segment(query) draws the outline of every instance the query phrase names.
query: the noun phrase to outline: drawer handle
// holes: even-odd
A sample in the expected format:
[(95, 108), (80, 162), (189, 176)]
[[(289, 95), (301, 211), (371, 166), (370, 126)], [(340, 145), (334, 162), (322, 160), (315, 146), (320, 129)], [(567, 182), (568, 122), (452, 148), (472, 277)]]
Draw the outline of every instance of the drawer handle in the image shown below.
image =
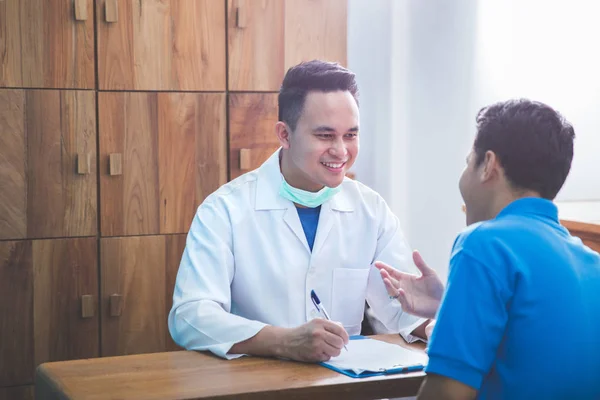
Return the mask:
[(90, 173), (91, 165), (91, 155), (88, 153), (78, 153), (77, 156), (77, 173), (81, 175), (85, 175)]
[(110, 23), (114, 23), (118, 21), (118, 7), (117, 0), (106, 0), (105, 5), (105, 18), (106, 22)]
[(87, 9), (87, 0), (76, 0), (74, 1), (75, 15), (75, 19), (78, 21), (83, 21), (87, 20), (88, 16)]
[(84, 318), (90, 318), (94, 316), (94, 305), (93, 296), (91, 295), (82, 295), (81, 298), (81, 317)]
[(109, 174), (112, 176), (122, 175), (122, 154), (120, 153), (113, 153), (109, 155)]
[(110, 297), (110, 316), (116, 317), (121, 316), (122, 312), (123, 304), (123, 296), (119, 294), (112, 294)]
[(240, 162), (239, 166), (240, 170), (249, 170), (251, 167), (251, 149), (240, 149), (239, 158)]

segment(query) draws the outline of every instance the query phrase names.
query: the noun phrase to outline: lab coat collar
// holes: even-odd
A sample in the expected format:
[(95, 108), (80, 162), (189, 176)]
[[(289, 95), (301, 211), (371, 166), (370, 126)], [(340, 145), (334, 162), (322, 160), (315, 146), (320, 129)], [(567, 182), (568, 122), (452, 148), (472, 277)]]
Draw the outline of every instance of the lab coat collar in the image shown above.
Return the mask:
[[(283, 177), (282, 178), (279, 162), (279, 156), (281, 149), (280, 148), (270, 156), (258, 169), (255, 210), (267, 210), (286, 209), (294, 207), (293, 203), (279, 195), (279, 191)], [(327, 207), (333, 210), (344, 212), (350, 212), (354, 211), (354, 203), (348, 192), (344, 187), (346, 183), (342, 183), (342, 190), (325, 203), (323, 204), (322, 208)]]

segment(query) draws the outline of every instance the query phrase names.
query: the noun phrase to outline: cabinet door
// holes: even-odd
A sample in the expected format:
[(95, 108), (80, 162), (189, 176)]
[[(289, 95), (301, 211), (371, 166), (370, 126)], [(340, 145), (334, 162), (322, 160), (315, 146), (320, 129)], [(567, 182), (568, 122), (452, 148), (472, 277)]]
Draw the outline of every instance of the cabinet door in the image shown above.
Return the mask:
[(40, 238), (96, 235), (97, 221), (95, 94), (90, 91), (24, 90), (0, 89), (0, 188), (0, 239)]
[(10, 387), (0, 388), (0, 400), (34, 400), (34, 385), (29, 385), (27, 386), (16, 386)]
[(102, 292), (104, 301), (102, 323), (102, 346), (103, 356), (110, 356), (167, 351), (176, 348), (169, 335), (167, 323), (167, 316), (172, 304), (172, 297), (174, 281), (185, 244), (186, 235), (151, 236), (101, 239)]
[(338, 62), (343, 65), (347, 65), (347, 0), (285, 0), (285, 69), (307, 60), (318, 59)]
[(114, 236), (187, 232), (197, 207), (205, 197), (226, 182), (227, 163), (225, 121), (225, 95), (220, 93), (138, 93), (113, 92), (99, 94), (101, 174), (101, 230), (103, 236)]
[(230, 178), (233, 179), (260, 166), (279, 147), (279, 143), (274, 126), (278, 119), (277, 94), (273, 93), (236, 93), (230, 95), (229, 105), (230, 155)]
[(228, 0), (229, 89), (233, 91), (277, 91), (281, 83), (284, 73), (284, 2), (280, 0)]
[(225, 75), (226, 71), (225, 52), (225, 0), (97, 0), (99, 86), (101, 90), (163, 90), (196, 91), (203, 90), (220, 91), (225, 90)]
[(93, 0), (1, 0), (0, 8), (0, 87), (31, 87), (91, 89), (95, 86)]
[(288, 68), (301, 62), (316, 59), (338, 62), (345, 66), (347, 62), (347, 0), (228, 0), (228, 43), (229, 65), (229, 89), (233, 91), (278, 91), (285, 72)]
[(98, 275), (97, 264), (97, 238), (76, 238), (70, 239), (38, 240), (34, 241), (0, 242), (0, 338), (0, 354), (3, 364), (11, 367), (0, 369), (0, 386), (24, 385), (33, 383), (35, 367), (44, 362), (97, 357), (99, 345), (99, 328), (97, 308)]

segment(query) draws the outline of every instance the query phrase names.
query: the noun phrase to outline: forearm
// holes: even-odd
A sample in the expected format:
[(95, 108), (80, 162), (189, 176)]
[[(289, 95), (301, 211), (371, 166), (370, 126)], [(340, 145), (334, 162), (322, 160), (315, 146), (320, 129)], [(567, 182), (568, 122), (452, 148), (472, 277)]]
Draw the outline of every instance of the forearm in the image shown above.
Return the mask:
[(286, 357), (286, 347), (284, 341), (285, 336), (289, 329), (267, 325), (258, 332), (257, 334), (250, 338), (241, 342), (234, 344), (229, 351), (228, 354), (247, 354), (259, 356), (276, 357)]
[(210, 301), (195, 301), (176, 306), (171, 311), (169, 318), (169, 330), (176, 343), (189, 350), (208, 350), (221, 357), (231, 358), (226, 355), (234, 344), (241, 342), (256, 335), (266, 324), (258, 321), (250, 320), (223, 310), (218, 304)]
[(427, 342), (428, 338), (426, 333), (426, 329), (425, 329), (430, 322), (432, 320), (426, 320), (420, 325), (411, 332), (411, 335), (415, 336)]

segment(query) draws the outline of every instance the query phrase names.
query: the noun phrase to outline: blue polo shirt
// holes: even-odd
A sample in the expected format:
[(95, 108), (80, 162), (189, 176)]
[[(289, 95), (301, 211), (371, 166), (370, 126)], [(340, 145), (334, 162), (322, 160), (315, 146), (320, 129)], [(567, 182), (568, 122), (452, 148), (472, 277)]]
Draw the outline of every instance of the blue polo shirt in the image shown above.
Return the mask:
[(513, 202), (503, 209), (495, 219), (470, 226), (457, 237), (452, 250), (448, 283), (429, 348), (429, 362), (426, 371), (453, 379), (479, 390), (480, 399), (600, 399), (600, 255), (591, 250), (559, 224), (556, 206), (552, 202), (538, 198), (524, 198)]

